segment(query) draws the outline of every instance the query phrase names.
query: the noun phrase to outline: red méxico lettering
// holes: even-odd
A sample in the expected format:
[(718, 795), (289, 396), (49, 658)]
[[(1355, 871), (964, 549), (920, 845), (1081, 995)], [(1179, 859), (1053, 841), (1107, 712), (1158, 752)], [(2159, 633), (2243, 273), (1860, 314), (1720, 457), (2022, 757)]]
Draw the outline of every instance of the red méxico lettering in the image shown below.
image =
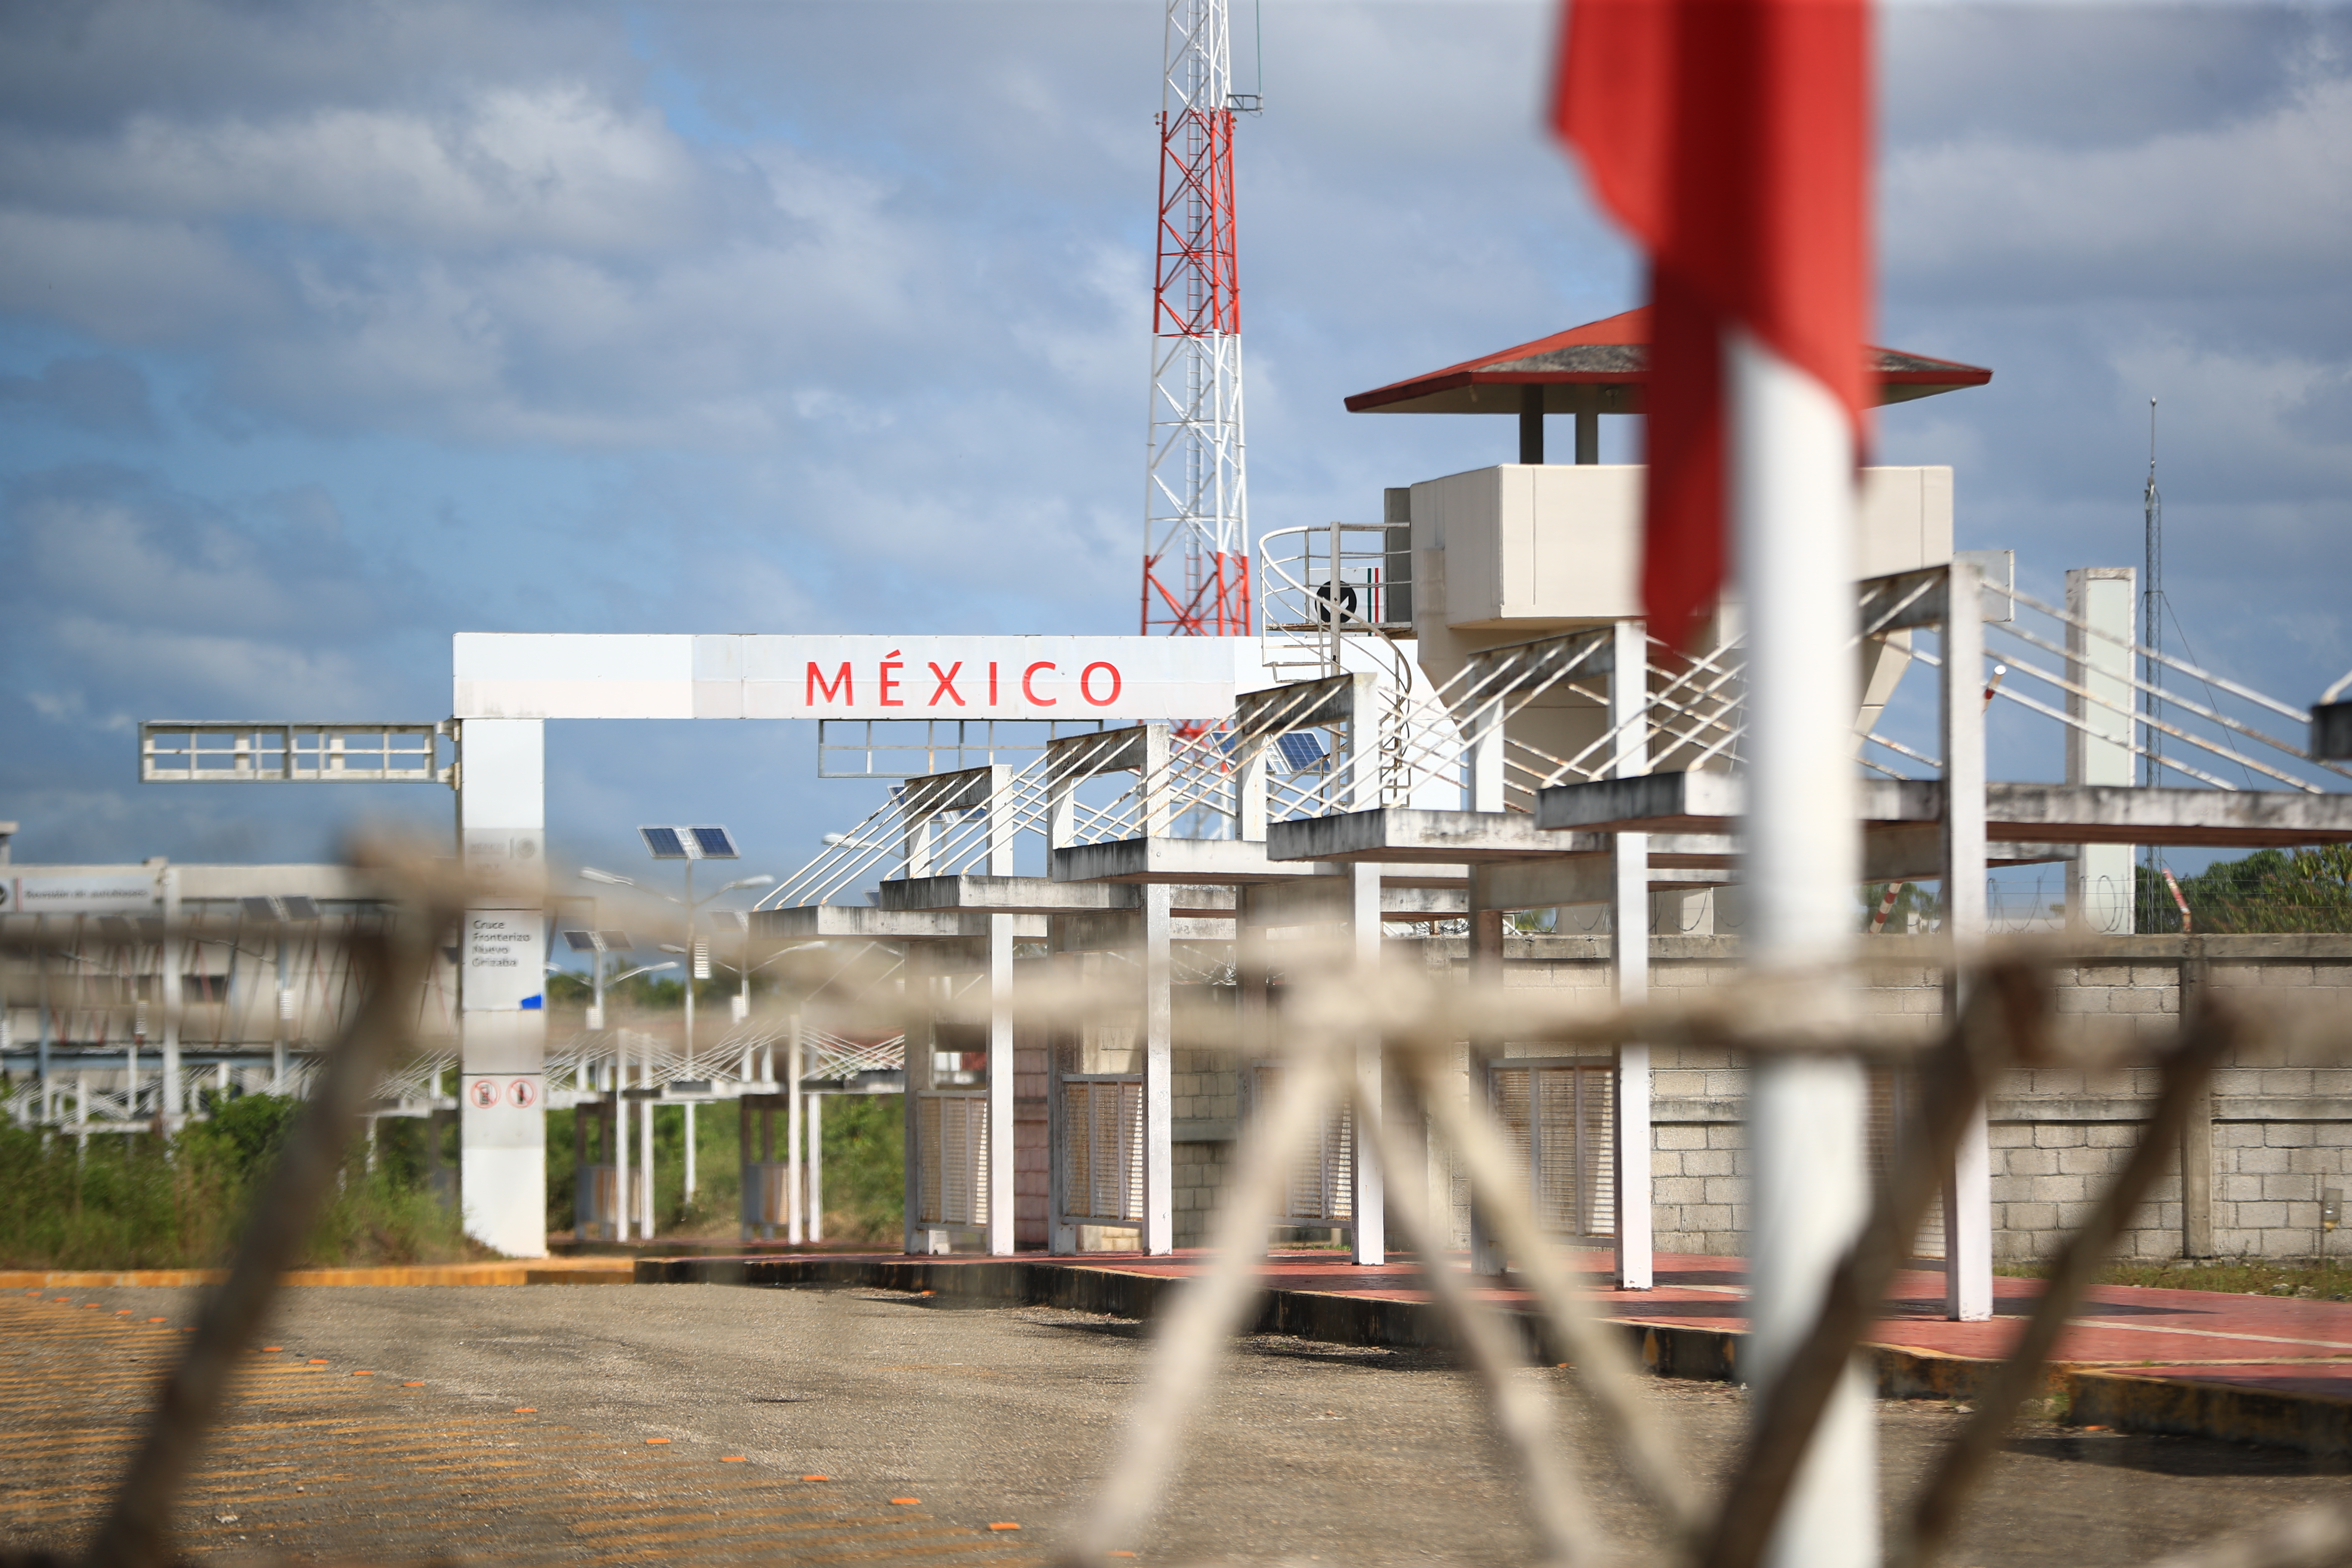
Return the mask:
[[(1118, 700), (1123, 687), (1122, 678), (1116, 666), (1106, 661), (1099, 661), (1087, 665), (1082, 673), (1080, 682), (1080, 692), (1086, 702), (1097, 707), (1107, 706)], [(1110, 689), (1107, 696), (1096, 698), (1090, 686), (1096, 671), (1107, 671), (1110, 678)]]
[(819, 665), (811, 660), (806, 667), (806, 705), (814, 706), (821, 696), (826, 700), (854, 704), (851, 666), (846, 660), (841, 664), (833, 681), (824, 681)]
[(1032, 705), (1042, 707), (1057, 705), (1057, 700), (1039, 697), (1035, 692), (1032, 684), (1034, 675), (1041, 670), (1051, 670), (1056, 668), (1053, 661), (1039, 661), (1029, 666), (1023, 675), (1022, 683), (1023, 694)]
[(878, 704), (885, 706), (904, 706), (903, 700), (896, 699), (892, 694), (900, 684), (891, 672), (904, 668), (904, 663), (899, 661), (900, 650), (893, 649), (878, 667)]
[(928, 667), (938, 683), (927, 705), (934, 708), (943, 693), (959, 707), (967, 705), (955, 689), (953, 683), (961, 668), (961, 661), (957, 661), (943, 673), (935, 662), (929, 662)]

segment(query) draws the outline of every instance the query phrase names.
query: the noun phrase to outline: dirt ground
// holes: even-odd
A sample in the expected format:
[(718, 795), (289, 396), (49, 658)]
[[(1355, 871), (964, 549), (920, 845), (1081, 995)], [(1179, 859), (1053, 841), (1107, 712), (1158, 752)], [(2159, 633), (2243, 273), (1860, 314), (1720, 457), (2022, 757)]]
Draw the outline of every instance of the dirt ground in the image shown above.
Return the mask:
[[(1046, 1309), (959, 1310), (884, 1292), (608, 1286), (459, 1289), (312, 1289), (291, 1290), (183, 1510), (190, 1554), (414, 1562), (442, 1554), (478, 1561), (1038, 1561), (1107, 1463), (1147, 1347), (1135, 1324)], [(1163, 1513), (1136, 1547), (1145, 1560), (1499, 1563), (1529, 1561), (1534, 1542), (1466, 1381), (1439, 1356), (1258, 1338), (1240, 1345), (1210, 1395)], [(2042, 1427), (2025, 1430), (2000, 1463), (1948, 1563), (2096, 1565), (2139, 1563), (2218, 1531), (2263, 1522), (2294, 1503), (2343, 1493), (2343, 1464), (2223, 1444)], [(190, 1309), (180, 1291), (103, 1289), (9, 1296), (0, 1311), (0, 1546), (69, 1545), (95, 1515)], [(1717, 1474), (1747, 1417), (1743, 1394), (1723, 1385), (1659, 1381), (1647, 1385), (1702, 1473)], [(1939, 1405), (1889, 1402), (1879, 1410), (1887, 1508), (1897, 1508), (1961, 1417)], [(1655, 1556), (1655, 1534), (1570, 1398), (1559, 1405), (1603, 1519), (1640, 1560)]]

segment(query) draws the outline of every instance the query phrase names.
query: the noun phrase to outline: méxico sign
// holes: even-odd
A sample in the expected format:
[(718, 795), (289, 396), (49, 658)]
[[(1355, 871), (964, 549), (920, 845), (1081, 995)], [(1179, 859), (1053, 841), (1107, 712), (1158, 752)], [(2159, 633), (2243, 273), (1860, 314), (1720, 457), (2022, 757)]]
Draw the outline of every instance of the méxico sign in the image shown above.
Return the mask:
[(1230, 711), (1238, 689), (1264, 683), (1254, 637), (745, 636), (457, 634), (453, 648), (454, 715), (461, 720), (593, 718), (688, 719), (1095, 718), (1131, 721), (1195, 718)]

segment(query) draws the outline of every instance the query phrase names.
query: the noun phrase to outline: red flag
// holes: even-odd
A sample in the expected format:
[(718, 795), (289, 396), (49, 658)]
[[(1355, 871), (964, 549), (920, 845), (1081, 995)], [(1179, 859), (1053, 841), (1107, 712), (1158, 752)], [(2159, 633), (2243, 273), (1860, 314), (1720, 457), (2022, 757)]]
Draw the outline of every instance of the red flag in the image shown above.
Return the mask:
[(1645, 456), (1649, 465), (1643, 585), (1646, 611), (1655, 635), (1682, 647), (1711, 614), (1726, 576), (1726, 470), (1721, 342), (1725, 328), (1741, 325), (1786, 360), (1812, 374), (1848, 408), (1861, 452), (1868, 393), (1865, 349), (1871, 284), (1869, 194), (1871, 41), (1867, 0), (1569, 0), (1552, 126), (1579, 151), (1601, 201), (1650, 254), (1654, 305)]

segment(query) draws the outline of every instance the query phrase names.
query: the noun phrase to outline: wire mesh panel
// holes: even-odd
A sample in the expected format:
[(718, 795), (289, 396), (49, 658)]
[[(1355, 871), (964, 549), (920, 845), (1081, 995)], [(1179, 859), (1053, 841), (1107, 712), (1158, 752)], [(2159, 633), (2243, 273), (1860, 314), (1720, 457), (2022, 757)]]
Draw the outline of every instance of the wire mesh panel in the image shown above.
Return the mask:
[(1580, 1237), (1608, 1237), (1615, 1232), (1614, 1068), (1607, 1063), (1496, 1064), (1491, 1070), (1491, 1100), (1517, 1166), (1527, 1173), (1528, 1192), (1537, 1223), (1549, 1232)]
[(918, 1095), (919, 1222), (935, 1225), (982, 1227), (988, 1223), (988, 1202), (985, 1172), (988, 1156), (987, 1101), (984, 1094), (927, 1092)]
[[(1353, 1160), (1354, 1129), (1351, 1110), (1342, 1104), (1325, 1111), (1307, 1145), (1292, 1163), (1285, 1186), (1285, 1208), (1277, 1220), (1285, 1225), (1347, 1225), (1353, 1220)], [(1255, 1064), (1253, 1075), (1254, 1104), (1267, 1103), (1280, 1081), (1281, 1068), (1274, 1064)]]
[(1062, 1080), (1066, 1160), (1064, 1216), (1072, 1220), (1119, 1225), (1139, 1225), (1144, 1214), (1143, 1084), (1136, 1076)]

